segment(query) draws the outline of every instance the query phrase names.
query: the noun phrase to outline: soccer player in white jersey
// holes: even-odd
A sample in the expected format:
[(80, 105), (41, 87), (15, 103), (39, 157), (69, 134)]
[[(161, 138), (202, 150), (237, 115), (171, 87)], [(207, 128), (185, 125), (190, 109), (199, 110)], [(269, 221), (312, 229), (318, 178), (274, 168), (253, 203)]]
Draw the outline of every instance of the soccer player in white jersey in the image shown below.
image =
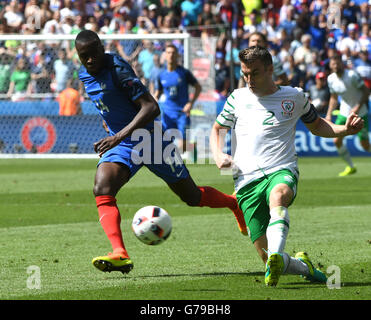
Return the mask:
[[(301, 274), (311, 281), (327, 282), (325, 274), (314, 268), (306, 253), (300, 252), (293, 258), (284, 252), (285, 245), (290, 223), (288, 209), (295, 197), (299, 175), (295, 145), (295, 132), (297, 120), (301, 119), (313, 134), (324, 137), (334, 137), (355, 134), (363, 127), (363, 120), (355, 113), (351, 114), (344, 125), (337, 125), (318, 116), (317, 111), (300, 89), (287, 86), (277, 86), (272, 79), (273, 72), (272, 57), (266, 48), (256, 46), (240, 51), (239, 56), (241, 67), (247, 86), (234, 90), (225, 103), (223, 111), (219, 114), (213, 126), (210, 138), (210, 144), (214, 159), (218, 168), (234, 168), (234, 179), (238, 203), (243, 212), (250, 237), (259, 255), (265, 264), (265, 283), (269, 286), (275, 286), (281, 274)], [(223, 153), (224, 137), (228, 129), (234, 129), (236, 138), (235, 151), (234, 156)]]
[[(348, 116), (353, 112), (359, 115), (364, 120), (365, 124), (363, 128), (358, 134), (362, 148), (367, 152), (371, 152), (371, 147), (369, 141), (368, 129), (369, 127), (367, 114), (368, 110), (367, 104), (370, 91), (366, 86), (363, 80), (356, 71), (345, 68), (340, 56), (336, 55), (330, 59), (329, 66), (332, 72), (328, 77), (328, 86), (331, 93), (328, 111), (326, 117), (327, 120), (331, 121), (331, 117), (333, 110), (338, 106), (338, 97), (341, 97), (339, 114), (335, 122), (337, 124), (344, 124)], [(334, 143), (340, 156), (347, 164), (345, 170), (338, 174), (340, 176), (345, 176), (356, 173), (356, 168), (354, 165), (347, 147), (343, 143), (343, 137), (334, 137)]]

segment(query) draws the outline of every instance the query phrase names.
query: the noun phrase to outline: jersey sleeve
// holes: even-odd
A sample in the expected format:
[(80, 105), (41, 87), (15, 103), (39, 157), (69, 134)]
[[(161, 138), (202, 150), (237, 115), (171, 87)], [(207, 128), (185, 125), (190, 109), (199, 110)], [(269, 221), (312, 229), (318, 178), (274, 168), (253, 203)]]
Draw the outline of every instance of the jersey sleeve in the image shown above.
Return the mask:
[(223, 127), (230, 128), (230, 129), (234, 128), (234, 127), (236, 120), (235, 110), (236, 100), (233, 95), (233, 92), (228, 98), (224, 106), (222, 111), (221, 111), (216, 120), (217, 123)]
[(115, 68), (116, 76), (117, 74), (118, 85), (123, 91), (127, 93), (128, 97), (132, 100), (136, 100), (138, 98), (142, 95), (148, 92), (148, 90), (136, 75), (132, 68), (130, 66), (126, 66), (124, 67), (120, 66)]
[(197, 80), (192, 73), (192, 72), (187, 69), (185, 69), (185, 73), (187, 81), (189, 84), (194, 85), (198, 82)]
[(315, 121), (319, 116), (316, 108), (309, 101), (307, 94), (303, 92), (301, 88), (295, 88), (298, 89), (297, 100), (298, 107), (301, 115), (300, 114), (300, 119), (305, 123), (311, 123)]

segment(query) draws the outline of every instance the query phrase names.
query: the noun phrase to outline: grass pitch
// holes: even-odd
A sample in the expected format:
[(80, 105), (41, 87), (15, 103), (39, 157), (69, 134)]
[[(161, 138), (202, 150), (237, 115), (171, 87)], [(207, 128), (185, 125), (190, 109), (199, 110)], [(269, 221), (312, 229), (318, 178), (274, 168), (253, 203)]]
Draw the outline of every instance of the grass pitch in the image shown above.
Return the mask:
[[(340, 287), (332, 289), (323, 284), (311, 284), (298, 276), (290, 275), (282, 276), (276, 288), (267, 288), (264, 284), (264, 267), (248, 238), (239, 234), (233, 214), (223, 209), (191, 208), (182, 203), (167, 187), (164, 182), (145, 169), (141, 170), (128, 185), (121, 190), (117, 198), (122, 217), (122, 226), (125, 243), (134, 263), (134, 270), (125, 276), (120, 273), (102, 273), (93, 267), (90, 260), (96, 256), (106, 254), (111, 248), (99, 223), (92, 191), (96, 160), (0, 160), (0, 250), (2, 258), (0, 262), (0, 299), (25, 300), (73, 299), (170, 300), (263, 300), (267, 299), (300, 300), (371, 300), (371, 233), (369, 224), (371, 209), (371, 158), (354, 158), (358, 171), (357, 175), (341, 178), (336, 175), (345, 167), (339, 158), (300, 158), (299, 165), (301, 173), (297, 197), (290, 209), (290, 231), (285, 251), (293, 255), (299, 251), (307, 251), (315, 265), (332, 277), (338, 276)], [(169, 240), (158, 246), (146, 246), (136, 239), (130, 229), (131, 220), (136, 210), (146, 205), (157, 205), (166, 209), (173, 218), (173, 230)], [(197, 184), (213, 186), (227, 193), (233, 193), (232, 177), (220, 175), (216, 167), (212, 165), (188, 165), (190, 172)], [(40, 272), (39, 282), (33, 281), (36, 269)]]

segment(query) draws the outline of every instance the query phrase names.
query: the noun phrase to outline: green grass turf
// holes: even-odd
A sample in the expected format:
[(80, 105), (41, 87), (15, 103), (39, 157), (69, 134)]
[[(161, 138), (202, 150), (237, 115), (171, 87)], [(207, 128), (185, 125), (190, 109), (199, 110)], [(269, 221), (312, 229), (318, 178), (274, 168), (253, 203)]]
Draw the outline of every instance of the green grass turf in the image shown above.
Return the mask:
[[(308, 252), (314, 264), (325, 272), (330, 265), (340, 267), (341, 289), (329, 289), (326, 285), (309, 283), (298, 276), (284, 274), (276, 288), (267, 288), (264, 284), (264, 267), (248, 238), (239, 234), (233, 215), (227, 209), (189, 208), (169, 191), (164, 182), (143, 168), (120, 192), (117, 198), (123, 219), (122, 224), (125, 243), (135, 265), (134, 271), (125, 276), (120, 273), (101, 273), (92, 266), (91, 260), (94, 256), (106, 254), (111, 248), (99, 223), (92, 191), (96, 160), (0, 160), (0, 253), (0, 299), (24, 299), (39, 300), (58, 299), (191, 300), (244, 300), (287, 299), (304, 300), (371, 299), (371, 233), (369, 224), (371, 208), (371, 158), (354, 158), (358, 171), (357, 175), (342, 178), (336, 176), (345, 167), (339, 158), (301, 158), (299, 162), (301, 174), (297, 197), (290, 209), (290, 232), (285, 250), (291, 254), (303, 250)], [(173, 218), (173, 233), (166, 242), (158, 246), (146, 246), (136, 239), (130, 229), (131, 220), (136, 210), (150, 204), (163, 206)], [(210, 185), (228, 193), (234, 191), (230, 176), (220, 175), (214, 165), (189, 165), (189, 170), (198, 185)], [(40, 270), (41, 289), (27, 289), (28, 270), (29, 266), (37, 266)]]

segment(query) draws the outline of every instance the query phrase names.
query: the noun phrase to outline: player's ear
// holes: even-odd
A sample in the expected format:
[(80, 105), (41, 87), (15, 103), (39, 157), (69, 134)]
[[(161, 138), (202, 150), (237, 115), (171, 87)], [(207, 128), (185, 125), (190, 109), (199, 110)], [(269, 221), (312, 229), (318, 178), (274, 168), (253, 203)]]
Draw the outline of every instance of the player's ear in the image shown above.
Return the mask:
[(269, 64), (266, 68), (267, 70), (270, 74), (273, 74), (273, 69), (274, 71), (273, 64)]

